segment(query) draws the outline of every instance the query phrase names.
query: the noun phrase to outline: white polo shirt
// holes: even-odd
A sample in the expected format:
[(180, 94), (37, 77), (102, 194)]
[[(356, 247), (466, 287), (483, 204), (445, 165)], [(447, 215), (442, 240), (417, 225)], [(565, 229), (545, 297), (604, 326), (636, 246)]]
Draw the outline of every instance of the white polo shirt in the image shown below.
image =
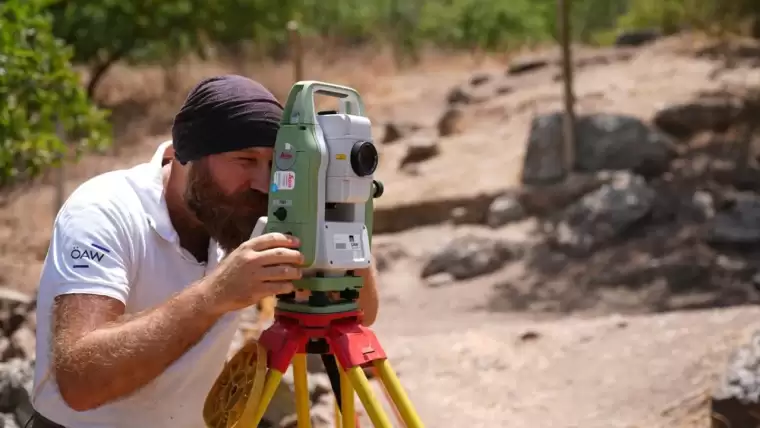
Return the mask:
[(162, 144), (150, 162), (128, 169), (109, 172), (90, 179), (75, 190), (57, 215), (52, 238), (44, 264), (38, 292), (36, 362), (33, 404), (43, 416), (68, 428), (206, 428), (201, 415), (206, 395), (222, 368), (239, 321), (239, 313), (231, 313), (220, 319), (204, 338), (152, 382), (129, 396), (89, 411), (77, 412), (68, 407), (60, 396), (50, 365), (51, 308), (54, 297), (63, 294), (82, 293), (109, 296), (125, 303), (127, 314), (157, 306), (202, 277), (216, 265), (224, 253), (213, 241), (209, 249), (208, 264), (200, 263), (179, 245), (178, 236), (170, 221), (164, 197), (161, 162), (170, 141)]

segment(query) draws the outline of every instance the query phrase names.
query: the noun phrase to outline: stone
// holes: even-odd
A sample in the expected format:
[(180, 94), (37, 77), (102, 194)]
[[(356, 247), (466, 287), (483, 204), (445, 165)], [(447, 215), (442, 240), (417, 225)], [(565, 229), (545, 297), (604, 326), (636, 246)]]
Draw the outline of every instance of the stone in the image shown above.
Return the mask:
[(437, 124), (438, 136), (444, 137), (458, 134), (462, 132), (463, 128), (463, 113), (461, 109), (453, 108), (448, 108), (438, 120)]
[(477, 85), (466, 84), (464, 85), (458, 85), (450, 89), (446, 99), (449, 107), (452, 107), (464, 105), (473, 105), (480, 104), (493, 98), (496, 93), (493, 82), (482, 82)]
[(563, 155), (562, 114), (551, 114), (549, 115), (539, 115), (534, 117), (531, 122), (527, 146), (523, 164), (521, 180), (523, 184), (529, 184), (542, 185), (559, 182), (568, 174)]
[(479, 86), (490, 81), (493, 77), (489, 74), (485, 73), (476, 73), (471, 76), (469, 80), (469, 84), (472, 86)]
[(706, 233), (706, 240), (713, 244), (734, 244), (738, 245), (749, 244), (755, 244), (760, 242), (760, 196), (750, 192), (741, 192), (736, 195), (726, 208), (716, 213), (708, 225)]
[(22, 326), (14, 332), (10, 339), (11, 345), (16, 351), (19, 357), (34, 360), (36, 357), (36, 339), (35, 332), (26, 326)]
[(686, 102), (670, 105), (656, 112), (653, 118), (653, 124), (662, 131), (672, 136), (683, 140), (691, 137), (697, 133), (706, 131), (717, 132), (725, 132), (731, 125), (735, 123), (743, 108), (739, 101), (725, 96), (708, 96)]
[(36, 305), (36, 301), (30, 296), (7, 287), (0, 287), (0, 328), (6, 337), (10, 337), (27, 319), (30, 313), (32, 313)]
[(0, 428), (19, 428), (26, 425), (18, 424), (14, 415), (7, 413), (2, 413), (0, 416)]
[(758, 420), (756, 416), (760, 410), (760, 332), (755, 332), (749, 342), (737, 348), (731, 355), (724, 374), (711, 396), (711, 409), (713, 421), (719, 423), (713, 427), (752, 427), (757, 426)]
[(693, 195), (690, 201), (688, 213), (697, 221), (704, 221), (712, 218), (716, 215), (715, 199), (711, 193), (698, 190)]
[(506, 194), (496, 197), (489, 207), (487, 217), (487, 222), (488, 226), (495, 228), (505, 225), (509, 223), (521, 220), (526, 216), (525, 210), (519, 200), (513, 195)]
[(393, 123), (387, 123), (385, 126), (385, 131), (384, 136), (382, 142), (386, 144), (394, 142), (402, 138), (402, 133), (398, 126)]
[(547, 67), (550, 63), (547, 59), (539, 58), (535, 58), (525, 57), (523, 58), (519, 58), (511, 62), (509, 66), (507, 71), (507, 75), (512, 76), (523, 74), (528, 72), (533, 71)]
[(407, 137), (420, 130), (422, 128), (419, 124), (405, 123), (389, 122), (385, 124), (385, 130), (382, 142), (384, 144), (389, 144), (397, 142)]
[(495, 271), (502, 267), (506, 262), (516, 256), (516, 247), (511, 243), (498, 238), (492, 238), (471, 234), (455, 237), (446, 245), (430, 257), (424, 266), (421, 273), (422, 278), (428, 278), (438, 274), (445, 273), (450, 275), (457, 280), (469, 279)]
[(656, 194), (643, 178), (629, 173), (619, 173), (612, 182), (587, 195), (561, 213), (559, 221), (551, 240), (560, 247), (575, 255), (586, 255), (626, 232), (650, 213), (654, 205)]
[(640, 120), (632, 116), (602, 113), (579, 116), (576, 121), (575, 161), (572, 171), (567, 171), (564, 159), (563, 122), (563, 112), (555, 112), (534, 117), (531, 126), (522, 172), (522, 183), (530, 185), (542, 185), (558, 183), (570, 172), (593, 173), (603, 171), (631, 171), (646, 178), (657, 177), (669, 169), (671, 160), (676, 156), (675, 148), (671, 140), (660, 132), (650, 128)]
[(623, 47), (621, 46), (638, 47), (653, 42), (661, 37), (661, 32), (655, 29), (640, 29), (638, 30), (628, 30), (620, 32), (617, 36), (614, 42), (614, 46)]
[(418, 138), (415, 138), (409, 141), (406, 152), (399, 165), (399, 169), (404, 169), (408, 166), (423, 162), (436, 156), (440, 153), (440, 149), (437, 140), (429, 137), (422, 137)]
[(614, 174), (607, 171), (593, 174), (579, 173), (572, 173), (562, 181), (553, 184), (535, 185), (525, 185), (518, 189), (515, 196), (528, 215), (543, 216), (552, 214), (562, 210), (585, 195), (599, 188), (604, 184), (610, 182)]
[(378, 271), (384, 271), (390, 268), (392, 264), (403, 258), (407, 257), (408, 255), (405, 249), (397, 243), (393, 242), (387, 242), (377, 243), (373, 242), (373, 248), (372, 253), (375, 260), (376, 267)]
[(579, 117), (577, 124), (576, 163), (575, 168), (581, 172), (596, 172), (606, 170), (624, 170), (631, 171), (646, 178), (656, 177), (669, 170), (671, 160), (675, 157), (675, 149), (671, 141), (663, 134), (649, 127), (636, 117), (616, 114), (592, 114)]
[(13, 414), (16, 422), (19, 426), (23, 426), (31, 416), (33, 412), (30, 396), (32, 389), (34, 370), (34, 363), (30, 360), (16, 358), (0, 364), (0, 412)]

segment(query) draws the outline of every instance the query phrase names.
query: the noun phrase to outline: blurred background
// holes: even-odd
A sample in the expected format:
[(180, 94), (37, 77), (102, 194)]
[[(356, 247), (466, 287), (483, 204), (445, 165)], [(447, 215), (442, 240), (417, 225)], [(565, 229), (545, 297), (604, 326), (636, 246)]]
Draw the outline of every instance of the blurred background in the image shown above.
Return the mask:
[[(758, 154), (760, 111), (760, 3), (756, 0), (130, 0), (6, 0), (0, 3), (0, 398), (6, 428), (23, 425), (29, 411), (28, 397), (34, 356), (35, 292), (54, 217), (62, 201), (84, 180), (101, 173), (147, 161), (159, 143), (168, 139), (172, 119), (191, 87), (204, 77), (231, 72), (259, 80), (282, 100), (298, 79), (321, 80), (357, 88), (367, 106), (381, 158), (376, 177), (385, 183), (385, 195), (377, 200), (374, 249), (378, 264), (382, 302), (376, 330), (423, 420), (431, 427), (751, 427), (757, 425), (760, 310), (760, 208)], [(311, 379), (315, 426), (332, 427), (332, 407), (324, 374), (315, 369)], [(294, 407), (287, 382), (267, 416), (269, 426), (294, 427)], [(252, 311), (240, 337), (255, 337), (264, 321)]]

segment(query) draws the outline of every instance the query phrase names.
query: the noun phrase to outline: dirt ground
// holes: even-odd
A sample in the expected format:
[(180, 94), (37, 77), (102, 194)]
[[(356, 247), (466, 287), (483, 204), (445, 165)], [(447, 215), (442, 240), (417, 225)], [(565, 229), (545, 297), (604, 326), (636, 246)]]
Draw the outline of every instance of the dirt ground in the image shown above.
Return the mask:
[[(433, 427), (628, 427), (709, 427), (708, 398), (731, 350), (758, 328), (760, 309), (752, 306), (641, 314), (627, 306), (626, 313), (616, 313), (609, 301), (572, 314), (509, 310), (510, 306), (494, 307), (495, 285), (527, 268), (519, 261), (489, 275), (472, 280), (435, 287), (418, 278), (424, 256), (457, 232), (454, 228), (432, 227), (378, 238), (377, 244), (390, 241), (408, 251), (408, 255), (381, 276), (382, 308), (375, 329), (426, 425)], [(500, 232), (518, 239), (516, 228), (506, 228)]]
[[(670, 300), (653, 311), (652, 299), (662, 297), (656, 288), (633, 290), (621, 286), (600, 290), (578, 285), (585, 268), (580, 262), (568, 268), (575, 277), (530, 277), (536, 269), (520, 259), (493, 273), (469, 280), (436, 286), (420, 279), (419, 273), (428, 255), (467, 227), (444, 224), (376, 236), (376, 244), (400, 247), (405, 254), (380, 275), (381, 311), (375, 330), (427, 427), (631, 427), (708, 427), (707, 399), (731, 349), (760, 326), (759, 311), (746, 296), (720, 304), (691, 305)], [(378, 208), (385, 209), (432, 199), (499, 190), (516, 184), (532, 114), (554, 108), (562, 102), (559, 82), (541, 78), (512, 93), (493, 98), (468, 111), (463, 132), (440, 140), (441, 154), (409, 175), (396, 167), (405, 145), (382, 146), (379, 175), (388, 186)], [(101, 98), (114, 105), (120, 144), (119, 154), (88, 158), (68, 170), (68, 190), (97, 173), (147, 160), (158, 143), (166, 139), (171, 117), (190, 85), (205, 75), (227, 72), (245, 73), (261, 80), (282, 98), (288, 90), (290, 72), (287, 65), (229, 63), (212, 65), (184, 64), (167, 76), (156, 70), (118, 68), (105, 80)], [(363, 94), (380, 139), (385, 122), (414, 122), (430, 129), (445, 109), (445, 99), (452, 86), (465, 82), (476, 72), (504, 76), (506, 68), (505, 58), (468, 58), (437, 55), (415, 69), (399, 71), (388, 65), (387, 54), (366, 54), (340, 60), (340, 68), (329, 61), (312, 61), (310, 78), (334, 81), (358, 88)], [(610, 61), (578, 73), (577, 92), (581, 111), (611, 111), (649, 117), (658, 105), (685, 97), (697, 89), (711, 90), (742, 74), (727, 72), (723, 81), (708, 78), (718, 63), (681, 57), (653, 49), (629, 62)], [(54, 195), (52, 185), (39, 184), (0, 210), (0, 284), (33, 293), (50, 234)], [(517, 240), (530, 239), (531, 222), (527, 221), (493, 231)], [(599, 256), (594, 268), (615, 270), (615, 262)], [(700, 299), (689, 293), (681, 299)]]

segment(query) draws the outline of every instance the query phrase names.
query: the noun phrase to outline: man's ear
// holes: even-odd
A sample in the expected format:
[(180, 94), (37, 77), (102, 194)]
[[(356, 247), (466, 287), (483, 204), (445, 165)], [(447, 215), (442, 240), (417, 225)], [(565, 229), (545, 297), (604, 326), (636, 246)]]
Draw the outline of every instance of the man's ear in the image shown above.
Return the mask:
[(163, 154), (162, 157), (162, 166), (164, 166), (169, 163), (173, 160), (175, 156), (175, 152), (173, 147), (172, 145), (168, 145), (165, 149)]

